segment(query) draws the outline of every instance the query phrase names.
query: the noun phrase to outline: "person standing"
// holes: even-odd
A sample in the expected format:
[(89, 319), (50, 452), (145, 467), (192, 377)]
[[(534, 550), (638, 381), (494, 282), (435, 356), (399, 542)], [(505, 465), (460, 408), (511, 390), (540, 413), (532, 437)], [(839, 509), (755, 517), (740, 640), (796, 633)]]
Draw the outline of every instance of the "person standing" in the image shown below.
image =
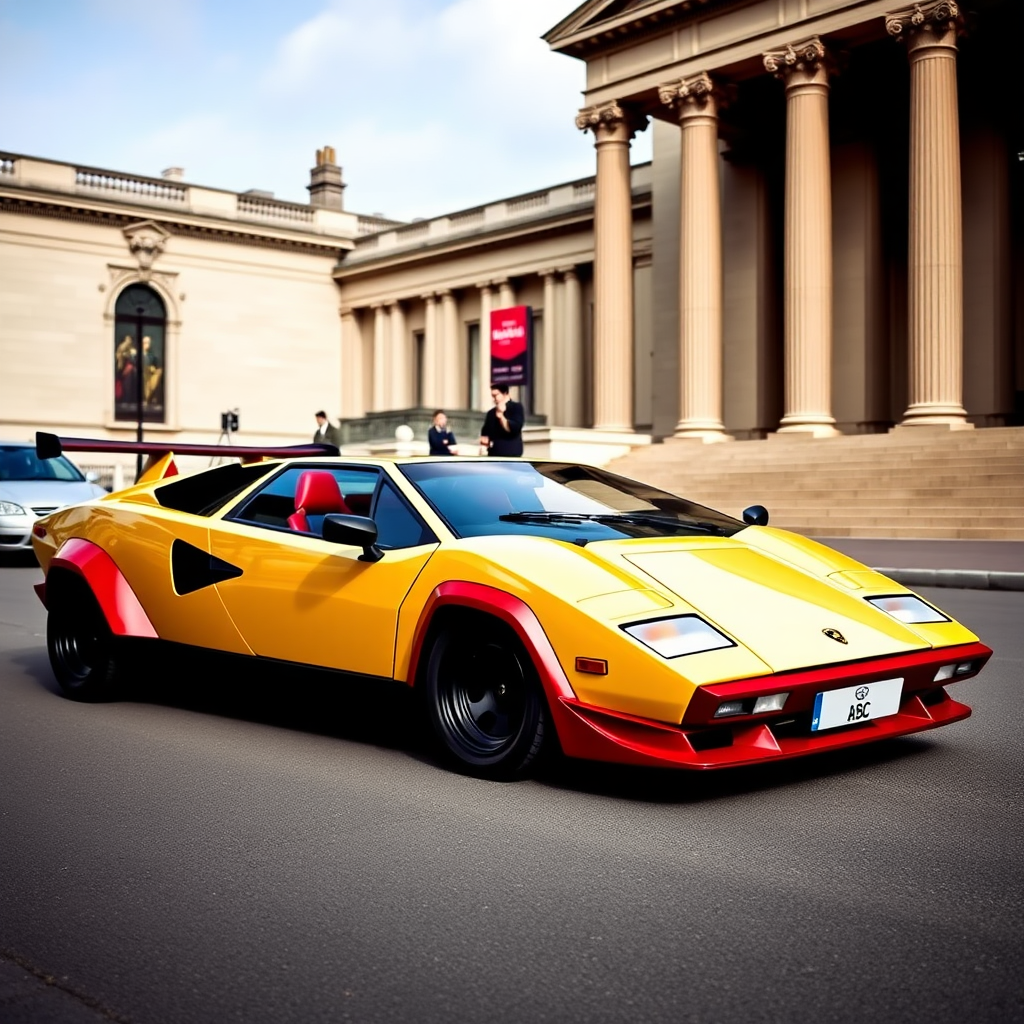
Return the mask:
[(313, 438), (314, 443), (330, 444), (340, 448), (341, 442), (341, 434), (340, 429), (331, 423), (324, 410), (316, 412), (315, 416), (318, 426)]
[(510, 399), (508, 385), (501, 383), (491, 383), (491, 394), (495, 406), (486, 413), (479, 441), (480, 445), (487, 448), (489, 456), (523, 456), (522, 430), (525, 420), (525, 414), (522, 404)]
[(452, 455), (457, 454), (456, 439), (454, 433), (448, 429), (446, 413), (442, 410), (436, 410), (433, 416), (432, 426), (428, 430), (429, 455)]

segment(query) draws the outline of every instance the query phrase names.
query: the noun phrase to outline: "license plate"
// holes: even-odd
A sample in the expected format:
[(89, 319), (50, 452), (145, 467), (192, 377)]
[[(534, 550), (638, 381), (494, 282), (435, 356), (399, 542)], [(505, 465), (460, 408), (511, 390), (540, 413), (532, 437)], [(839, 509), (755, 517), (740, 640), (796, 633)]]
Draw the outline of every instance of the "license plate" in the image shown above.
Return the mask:
[(899, 677), (818, 693), (815, 699), (811, 727), (812, 731), (819, 731), (885, 717), (898, 712), (902, 693), (903, 678)]

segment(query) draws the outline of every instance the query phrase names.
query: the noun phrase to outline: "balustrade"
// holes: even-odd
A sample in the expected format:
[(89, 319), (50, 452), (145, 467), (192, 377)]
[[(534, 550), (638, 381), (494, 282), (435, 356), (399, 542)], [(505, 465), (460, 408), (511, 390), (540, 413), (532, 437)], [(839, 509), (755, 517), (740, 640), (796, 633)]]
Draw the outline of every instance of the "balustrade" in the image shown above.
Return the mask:
[(185, 203), (187, 196), (187, 187), (170, 182), (120, 175), (77, 168), (75, 175), (76, 186), (91, 191), (126, 194), (145, 199), (176, 203)]
[(505, 201), (506, 212), (511, 215), (532, 211), (548, 206), (550, 199), (550, 191), (545, 191)]
[(310, 223), (314, 220), (315, 212), (312, 207), (288, 203), (263, 197), (239, 195), (237, 209), (240, 217), (247, 217), (262, 220), (274, 220), (291, 222)]

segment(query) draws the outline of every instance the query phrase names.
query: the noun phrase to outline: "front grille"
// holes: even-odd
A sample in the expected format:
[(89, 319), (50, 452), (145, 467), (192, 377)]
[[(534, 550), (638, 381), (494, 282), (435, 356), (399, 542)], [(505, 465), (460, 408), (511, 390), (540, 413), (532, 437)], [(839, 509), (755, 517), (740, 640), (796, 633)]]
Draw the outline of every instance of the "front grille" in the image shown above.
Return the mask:
[(36, 515), (41, 517), (55, 512), (60, 506), (32, 506), (32, 510)]
[(25, 540), (25, 536), (0, 535), (0, 545), (9, 545), (13, 546), (22, 544)]

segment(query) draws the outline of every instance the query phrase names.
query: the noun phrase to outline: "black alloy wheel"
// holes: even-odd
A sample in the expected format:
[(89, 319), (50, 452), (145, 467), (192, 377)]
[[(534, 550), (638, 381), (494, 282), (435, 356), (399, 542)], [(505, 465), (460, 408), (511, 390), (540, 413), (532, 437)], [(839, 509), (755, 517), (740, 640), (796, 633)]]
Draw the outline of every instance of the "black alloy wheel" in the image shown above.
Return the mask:
[(114, 696), (115, 662), (112, 651), (112, 636), (95, 602), (90, 593), (75, 602), (62, 602), (49, 612), (47, 620), (47, 648), (51, 666), (64, 694), (72, 699), (89, 702), (107, 700)]
[(543, 743), (547, 715), (544, 698), (533, 666), (518, 640), (498, 628), (489, 628), (481, 635), (474, 635), (472, 627), (457, 630), (450, 626), (440, 631), (431, 649), (425, 680), (427, 713), (444, 755), (461, 769), (486, 778), (509, 779), (521, 776), (537, 757)]

